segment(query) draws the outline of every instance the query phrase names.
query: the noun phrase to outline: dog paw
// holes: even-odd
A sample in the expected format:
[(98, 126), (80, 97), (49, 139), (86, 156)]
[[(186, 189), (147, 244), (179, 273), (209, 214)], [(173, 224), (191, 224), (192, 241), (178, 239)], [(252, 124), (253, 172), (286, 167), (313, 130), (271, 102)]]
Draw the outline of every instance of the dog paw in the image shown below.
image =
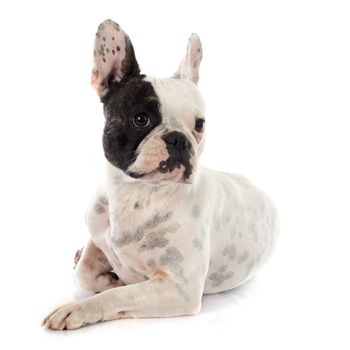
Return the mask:
[(60, 307), (51, 312), (42, 322), (42, 326), (45, 326), (46, 328), (58, 330), (66, 330), (76, 329), (88, 324), (95, 323), (101, 320), (99, 319), (98, 312), (94, 314), (89, 308), (87, 303), (83, 302), (75, 302)]

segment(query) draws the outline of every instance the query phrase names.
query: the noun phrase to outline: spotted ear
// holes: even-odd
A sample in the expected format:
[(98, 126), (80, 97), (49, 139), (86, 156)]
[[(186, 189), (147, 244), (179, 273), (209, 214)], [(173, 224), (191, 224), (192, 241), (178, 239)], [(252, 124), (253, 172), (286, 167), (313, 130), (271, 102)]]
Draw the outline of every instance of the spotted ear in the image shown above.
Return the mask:
[(92, 72), (91, 83), (101, 97), (106, 94), (111, 85), (112, 85), (126, 79), (140, 74), (140, 70), (136, 60), (132, 43), (127, 35), (118, 24), (111, 20), (107, 19), (99, 25), (96, 35), (94, 46), (94, 64)]
[(188, 42), (186, 55), (182, 61), (177, 71), (174, 76), (174, 78), (179, 78), (188, 79), (197, 84), (199, 77), (199, 68), (202, 58), (202, 47), (200, 39), (197, 34), (192, 34), (189, 39)]

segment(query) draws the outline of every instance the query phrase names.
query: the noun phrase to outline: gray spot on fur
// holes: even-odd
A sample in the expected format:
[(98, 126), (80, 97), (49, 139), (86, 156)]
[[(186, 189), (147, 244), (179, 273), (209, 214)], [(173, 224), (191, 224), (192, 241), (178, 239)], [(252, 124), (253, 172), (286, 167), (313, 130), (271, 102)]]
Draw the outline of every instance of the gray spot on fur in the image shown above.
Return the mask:
[(149, 219), (137, 228), (134, 232), (126, 231), (122, 232), (121, 238), (117, 239), (113, 236), (111, 238), (114, 244), (119, 247), (125, 245), (129, 244), (133, 242), (138, 242), (142, 239), (144, 235), (146, 230), (150, 230), (154, 229), (158, 226), (168, 221), (172, 217), (172, 212), (168, 212), (162, 216), (158, 213), (154, 215)]
[(225, 272), (227, 267), (228, 266), (221, 266), (218, 271), (218, 272), (211, 273), (209, 276), (209, 278), (212, 282), (212, 286), (215, 287), (219, 286), (226, 280), (232, 277), (235, 274), (231, 271)]
[(176, 283), (175, 286), (176, 289), (180, 296), (182, 296), (188, 303), (189, 299), (189, 296), (185, 291), (184, 289), (180, 284)]
[(139, 252), (146, 250), (151, 250), (158, 247), (159, 248), (165, 247), (169, 242), (169, 240), (163, 236), (168, 233), (168, 232), (173, 233), (177, 231), (180, 225), (179, 224), (175, 224), (168, 227), (151, 232), (147, 234), (142, 243), (138, 249)]
[(168, 239), (163, 237), (164, 234), (165, 236), (166, 230), (162, 230), (160, 231), (152, 232), (148, 234), (144, 241), (139, 248), (138, 251), (151, 250), (157, 247), (161, 248), (166, 246), (169, 242), (169, 240)]
[(187, 283), (187, 278), (183, 275), (183, 271), (184, 272), (182, 267), (179, 263), (183, 261), (183, 256), (176, 247), (170, 247), (166, 249), (165, 254), (160, 256), (160, 264), (164, 266), (165, 265), (169, 267), (170, 271), (171, 271), (178, 277), (183, 281)]
[(193, 218), (199, 218), (200, 214), (200, 207), (197, 203), (196, 205), (194, 205), (192, 209), (191, 214)]
[(102, 205), (98, 203), (95, 203), (94, 208), (95, 213), (99, 214), (99, 215), (104, 213), (105, 211), (105, 207)]
[(151, 268), (155, 267), (156, 263), (157, 262), (153, 259), (151, 258), (147, 260), (146, 265)]
[(166, 249), (166, 254), (161, 256), (160, 259), (161, 266), (162, 265), (167, 265), (181, 262), (183, 260), (183, 256), (182, 255), (177, 248), (173, 247), (170, 247)]
[(101, 31), (105, 29), (105, 27), (104, 23), (101, 23), (98, 28), (98, 31)]
[(219, 267), (218, 272), (221, 273), (225, 272), (227, 268), (227, 265), (221, 265), (223, 266)]
[(246, 259), (250, 256), (249, 255), (247, 251), (245, 251), (240, 255), (238, 257), (238, 261), (237, 259), (238, 264), (240, 264), (246, 260), (248, 260)]
[(159, 187), (157, 186), (158, 187), (155, 186), (151, 188), (151, 193), (157, 193), (159, 191)]
[(201, 251), (203, 248), (203, 243), (201, 239), (197, 238), (194, 238), (192, 242), (194, 247), (198, 250)]
[(234, 260), (236, 257), (236, 248), (234, 244), (229, 244), (231, 245), (226, 246), (222, 252), (223, 257), (224, 256), (229, 256), (227, 257), (231, 260)]
[(108, 204), (108, 201), (106, 196), (100, 196), (98, 200), (100, 204), (104, 205), (105, 206), (109, 205)]

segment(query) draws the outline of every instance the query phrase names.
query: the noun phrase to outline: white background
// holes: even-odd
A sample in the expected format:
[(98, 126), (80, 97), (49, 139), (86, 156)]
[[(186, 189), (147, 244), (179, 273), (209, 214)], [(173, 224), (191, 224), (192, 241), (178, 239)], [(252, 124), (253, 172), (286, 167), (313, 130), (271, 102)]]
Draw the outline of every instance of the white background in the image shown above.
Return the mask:
[[(350, 13), (347, 1), (208, 1), (99, 1), (92, 2), (9, 1), (0, 4), (0, 99), (0, 158), (1, 252), (0, 345), (2, 349), (22, 348), (77, 349), (165, 348), (300, 349), (349, 349), (350, 282), (349, 148), (350, 88)], [(203, 298), (203, 310), (199, 316), (168, 319), (124, 320), (90, 326), (77, 331), (58, 332), (40, 329), (40, 320), (56, 305), (72, 300), (76, 291), (71, 279), (74, 252), (84, 244), (88, 234), (82, 218), (89, 199), (104, 171), (101, 141), (103, 124), (102, 107), (89, 83), (92, 60), (92, 46), (97, 25), (108, 17), (120, 23), (132, 39), (142, 71), (148, 75), (171, 76), (183, 56), (189, 34), (196, 31), (203, 41), (204, 53), (199, 86), (207, 103), (207, 144), (201, 162), (212, 168), (241, 173), (269, 193), (279, 208), (281, 219), (281, 238), (272, 262), (252, 281), (236, 290)]]

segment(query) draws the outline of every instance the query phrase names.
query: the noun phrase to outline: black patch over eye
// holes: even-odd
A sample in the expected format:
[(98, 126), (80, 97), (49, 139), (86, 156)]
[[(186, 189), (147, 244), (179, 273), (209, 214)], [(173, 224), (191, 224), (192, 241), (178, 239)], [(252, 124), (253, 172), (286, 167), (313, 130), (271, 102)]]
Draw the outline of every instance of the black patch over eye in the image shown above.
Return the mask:
[(147, 115), (143, 114), (137, 114), (137, 115), (133, 117), (133, 125), (138, 128), (143, 128), (147, 127), (150, 123), (150, 119)]
[(197, 118), (199, 119), (196, 119), (195, 124), (195, 129), (198, 133), (199, 132), (203, 131), (204, 127), (205, 120), (201, 118)]

